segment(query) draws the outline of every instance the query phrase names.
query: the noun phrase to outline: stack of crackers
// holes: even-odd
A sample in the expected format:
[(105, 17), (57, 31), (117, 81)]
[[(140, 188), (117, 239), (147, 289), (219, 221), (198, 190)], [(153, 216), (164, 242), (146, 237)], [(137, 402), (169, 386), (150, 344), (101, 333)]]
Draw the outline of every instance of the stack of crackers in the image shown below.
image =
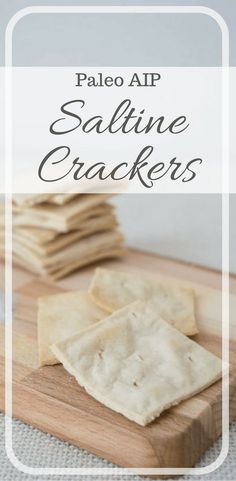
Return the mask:
[[(13, 259), (15, 263), (31, 271), (55, 280), (60, 278), (79, 268), (98, 260), (122, 255), (125, 251), (123, 244), (123, 236), (119, 231), (116, 217), (113, 206), (107, 203), (109, 195), (103, 194), (80, 194), (26, 195), (13, 195)], [(3, 211), (1, 217), (2, 232), (0, 242), (1, 251), (4, 251), (3, 224)]]
[(38, 308), (38, 333), (39, 361), (41, 366), (62, 363), (64, 367), (90, 395), (105, 405), (139, 424), (144, 426), (151, 422), (167, 409), (203, 390), (221, 378), (222, 365), (221, 360), (189, 337), (198, 333), (195, 315), (195, 294), (193, 290), (146, 275), (142, 272), (122, 272), (98, 268), (87, 291), (68, 292), (40, 298)]

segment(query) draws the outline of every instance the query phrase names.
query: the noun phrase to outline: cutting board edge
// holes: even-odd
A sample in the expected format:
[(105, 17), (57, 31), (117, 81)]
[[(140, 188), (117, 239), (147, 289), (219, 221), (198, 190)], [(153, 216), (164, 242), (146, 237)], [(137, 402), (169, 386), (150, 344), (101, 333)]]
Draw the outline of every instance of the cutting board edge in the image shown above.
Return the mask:
[[(17, 402), (13, 404), (13, 416), (20, 420), (56, 437), (88, 451), (123, 467), (135, 468), (180, 467), (191, 467), (198, 461), (201, 456), (221, 434), (221, 421), (218, 417), (221, 411), (222, 395), (220, 395), (205, 406), (206, 414), (209, 419), (209, 405), (211, 410), (211, 421), (212, 427), (207, 426), (208, 430), (213, 431), (212, 437), (207, 432), (207, 437), (204, 427), (199, 419), (192, 420), (186, 416), (185, 423), (185, 429), (180, 432), (178, 438), (168, 438), (164, 439), (160, 450), (160, 445), (156, 445), (156, 439), (153, 435), (152, 424), (150, 424), (150, 431), (146, 431), (137, 429), (132, 435), (138, 449), (138, 453), (132, 451), (132, 454), (125, 449), (120, 453), (116, 450), (109, 453), (107, 451), (108, 441), (104, 442), (106, 447), (97, 447), (97, 437), (95, 442), (96, 446), (91, 446), (91, 440), (89, 426), (88, 422), (88, 431), (81, 440), (81, 432), (78, 440), (68, 435), (67, 425), (60, 426), (60, 433), (52, 428), (54, 416), (50, 416), (50, 408), (52, 413), (56, 409), (60, 414), (59, 419), (69, 415), (68, 408), (73, 421), (70, 425), (76, 426), (78, 412), (76, 408), (64, 402), (39, 391), (24, 384), (24, 379), (20, 382), (13, 383), (14, 394), (17, 398)], [(236, 373), (233, 373), (230, 384), (230, 403), (232, 407), (230, 415), (230, 422), (236, 418)], [(31, 401), (31, 411), (25, 409), (29, 393)], [(96, 413), (91, 416), (91, 423), (97, 422)], [(200, 443), (196, 448), (196, 439), (200, 439)], [(173, 449), (175, 454), (175, 461), (173, 465)], [(187, 446), (187, 457), (183, 448)], [(191, 454), (191, 460), (189, 465), (189, 451)], [(0, 403), (0, 409), (4, 408), (1, 401)], [(40, 412), (39, 405), (42, 405), (42, 413)], [(49, 409), (44, 410), (47, 404)], [(118, 431), (116, 435), (121, 435)], [(106, 429), (110, 430), (109, 425)], [(179, 445), (179, 449), (175, 448)]]

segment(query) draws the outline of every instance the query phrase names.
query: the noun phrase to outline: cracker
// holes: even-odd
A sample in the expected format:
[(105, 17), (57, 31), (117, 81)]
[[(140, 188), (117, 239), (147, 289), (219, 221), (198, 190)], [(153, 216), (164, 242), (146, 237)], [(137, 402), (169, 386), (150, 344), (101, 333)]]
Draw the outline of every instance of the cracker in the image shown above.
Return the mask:
[(52, 198), (52, 195), (50, 194), (13, 194), (12, 197), (13, 200), (16, 205), (21, 206), (30, 206), (38, 204), (38, 203), (47, 202)]
[[(97, 233), (72, 244), (61, 251), (57, 252), (53, 255), (44, 257), (36, 255), (32, 250), (28, 248), (20, 242), (13, 239), (13, 259), (16, 264), (29, 270), (37, 273), (43, 276), (47, 276), (54, 280), (58, 279), (84, 266), (99, 260), (104, 259), (119, 257), (125, 254), (126, 250), (123, 246), (123, 236), (117, 231), (106, 231)], [(0, 233), (0, 253), (4, 253), (4, 238)]]
[(68, 202), (75, 197), (79, 196), (81, 194), (73, 193), (61, 193), (56, 194), (13, 194), (12, 198), (15, 204), (23, 207), (32, 206), (38, 204), (45, 203), (45, 202), (54, 204), (61, 205)]
[[(33, 213), (26, 210), (17, 211), (13, 206), (13, 226), (17, 228), (20, 227), (28, 227), (25, 229), (25, 236), (29, 231), (28, 237), (35, 239), (37, 236), (34, 235), (34, 228), (39, 228), (41, 231), (41, 233), (37, 240), (38, 243), (43, 243), (53, 239), (60, 233), (68, 233), (63, 224), (58, 222), (56, 225), (51, 223), (50, 219), (44, 218), (44, 221), (42, 221), (42, 217), (37, 215), (35, 216), (31, 214)], [(111, 205), (104, 203), (96, 206), (91, 210), (89, 209), (82, 212), (76, 217), (75, 221), (71, 222), (70, 229), (68, 230), (77, 230), (85, 221), (93, 219), (98, 216), (107, 214), (112, 212), (113, 208)], [(3, 223), (2, 219), (3, 217), (2, 212), (0, 212), (1, 223)]]
[(153, 278), (149, 277), (142, 272), (129, 273), (99, 268), (96, 270), (89, 289), (89, 293), (94, 301), (101, 307), (109, 312), (112, 312), (136, 300), (142, 300), (147, 301), (151, 298), (154, 298), (157, 311), (163, 318), (186, 335), (195, 335), (198, 331), (194, 311), (194, 291), (191, 289), (183, 288), (163, 282), (157, 281)]
[(221, 360), (181, 333), (159, 317), (153, 304), (140, 301), (136, 301), (89, 328), (64, 341), (51, 345), (51, 350), (67, 371), (75, 377), (80, 385), (84, 387), (89, 394), (106, 406), (122, 414), (128, 418), (143, 426), (151, 422), (165, 410), (185, 399), (189, 398), (209, 386), (221, 377)]
[(65, 276), (74, 271), (83, 267), (102, 260), (113, 259), (117, 257), (122, 257), (127, 254), (127, 250), (123, 247), (118, 245), (112, 247), (112, 246), (92, 255), (78, 259), (71, 263), (66, 265), (66, 266), (54, 271), (49, 274), (49, 278), (53, 280), (57, 280)]
[(76, 259), (80, 259), (89, 255), (97, 253), (101, 250), (114, 246), (120, 245), (123, 241), (123, 235), (117, 231), (105, 231), (94, 234), (82, 239), (78, 242), (75, 242), (61, 250), (49, 256), (39, 256), (24, 244), (18, 240), (14, 241), (14, 235), (13, 238), (13, 250), (19, 255), (27, 257), (30, 262), (37, 266), (41, 266), (46, 272), (52, 271), (71, 262), (76, 262)]
[(14, 239), (33, 251), (40, 256), (47, 256), (52, 254), (83, 238), (96, 233), (113, 230), (116, 228), (117, 224), (116, 218), (113, 214), (101, 215), (96, 219), (90, 219), (86, 220), (81, 224), (79, 229), (62, 234), (58, 234), (50, 239), (48, 232), (48, 236), (49, 240), (43, 243), (42, 242), (42, 238), (46, 238), (45, 229), (35, 228), (26, 229), (18, 227), (14, 227)]
[(28, 207), (24, 207), (14, 206), (14, 214), (25, 217), (25, 222), (27, 222), (31, 225), (37, 225), (41, 226), (62, 232), (66, 232), (74, 227), (80, 218), (81, 214), (101, 204), (112, 195), (106, 194), (81, 194), (80, 196), (72, 199), (71, 201), (59, 206), (48, 203), (40, 204)]
[(38, 301), (38, 336), (39, 362), (41, 366), (48, 365), (57, 364), (58, 361), (50, 349), (51, 344), (59, 342), (76, 333), (80, 330), (91, 325), (105, 317), (105, 312), (93, 303), (89, 297), (86, 291), (77, 292), (72, 292), (62, 293), (39, 298)]
[(65, 193), (59, 194), (60, 193), (52, 195), (51, 200), (50, 198), (50, 203), (57, 204), (57, 205), (61, 205), (68, 202), (74, 198), (75, 197), (77, 197), (82, 194), (70, 193)]

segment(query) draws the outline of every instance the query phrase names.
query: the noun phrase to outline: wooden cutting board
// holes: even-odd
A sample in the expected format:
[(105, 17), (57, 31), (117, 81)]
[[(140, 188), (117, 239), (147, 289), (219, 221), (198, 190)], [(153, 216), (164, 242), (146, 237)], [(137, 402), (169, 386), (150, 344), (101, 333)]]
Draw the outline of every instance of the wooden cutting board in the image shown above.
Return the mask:
[[(189, 467), (194, 465), (201, 455), (217, 438), (221, 433), (221, 382), (218, 382), (200, 394), (170, 409), (147, 427), (142, 427), (105, 407), (88, 395), (64, 369), (61, 365), (38, 368), (37, 353), (37, 331), (36, 327), (37, 301), (38, 296), (53, 294), (68, 289), (74, 290), (88, 287), (94, 267), (82, 270), (56, 283), (37, 278), (20, 269), (14, 269), (13, 281), (14, 285), (13, 359), (13, 416), (42, 430), (111, 461), (123, 467)], [(221, 275), (216, 272), (137, 251), (130, 251), (125, 259), (118, 261), (103, 262), (103, 266), (111, 267), (115, 269), (143, 270), (163, 275), (163, 279), (172, 277), (182, 285), (190, 285), (194, 287), (197, 297), (197, 315), (200, 333), (195, 340), (217, 355), (221, 355)], [(236, 278), (231, 278), (231, 319), (230, 332), (231, 336), (230, 419), (236, 418)], [(3, 393), (0, 402), (0, 409), (4, 410), (4, 398)], [(4, 385), (3, 369), (1, 369), (0, 384)], [(2, 368), (4, 363), (4, 355), (2, 350), (0, 360)]]

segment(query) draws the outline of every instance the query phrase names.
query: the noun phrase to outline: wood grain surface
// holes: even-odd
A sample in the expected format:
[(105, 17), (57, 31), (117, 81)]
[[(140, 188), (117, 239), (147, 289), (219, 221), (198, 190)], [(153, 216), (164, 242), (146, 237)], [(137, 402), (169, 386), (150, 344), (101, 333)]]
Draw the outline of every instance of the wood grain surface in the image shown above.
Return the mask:
[[(13, 415), (31, 425), (124, 467), (189, 467), (194, 465), (201, 455), (221, 434), (222, 403), (221, 382), (216, 383), (201, 393), (162, 414), (159, 419), (144, 428), (107, 408), (89, 396), (65, 370), (61, 365), (38, 368), (37, 345), (37, 297), (56, 293), (68, 289), (75, 290), (88, 287), (95, 266), (83, 270), (55, 283), (37, 277), (17, 268), (13, 272), (14, 296), (13, 346)], [(116, 269), (143, 270), (160, 275), (165, 279), (177, 281), (181, 285), (191, 285), (195, 290), (197, 298), (196, 305), (200, 334), (194, 338), (198, 342), (217, 355), (221, 356), (221, 275), (216, 272), (137, 251), (130, 251), (126, 258), (120, 261), (103, 262), (102, 265)], [(236, 418), (236, 280), (233, 276), (231, 280), (230, 329), (231, 340), (230, 347), (230, 419)], [(2, 341), (0, 360), (0, 380), (1, 386), (0, 409), (4, 411), (4, 353)], [(1, 334), (3, 334), (3, 324), (1, 324)]]

